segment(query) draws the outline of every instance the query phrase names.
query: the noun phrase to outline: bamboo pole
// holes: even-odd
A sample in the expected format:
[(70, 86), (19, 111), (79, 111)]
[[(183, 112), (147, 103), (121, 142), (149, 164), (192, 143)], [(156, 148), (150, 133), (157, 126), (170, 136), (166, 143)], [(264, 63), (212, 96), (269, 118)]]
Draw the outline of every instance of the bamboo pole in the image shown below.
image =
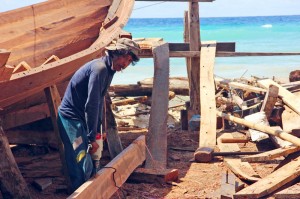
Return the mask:
[(300, 146), (300, 139), (297, 137), (285, 132), (281, 130), (276, 130), (268, 126), (263, 125), (251, 122), (244, 119), (239, 118), (232, 116), (228, 114), (223, 113), (219, 111), (217, 111), (217, 116), (221, 117), (225, 119), (236, 123), (241, 124), (250, 128), (264, 132), (278, 137), (290, 142), (298, 146)]

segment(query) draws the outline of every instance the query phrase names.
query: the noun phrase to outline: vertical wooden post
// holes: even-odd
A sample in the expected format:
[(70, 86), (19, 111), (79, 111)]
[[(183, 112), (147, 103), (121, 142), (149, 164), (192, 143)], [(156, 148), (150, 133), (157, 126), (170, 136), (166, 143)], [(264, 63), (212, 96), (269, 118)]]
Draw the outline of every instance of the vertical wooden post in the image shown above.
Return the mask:
[(27, 199), (31, 198), (30, 195), (27, 185), (17, 165), (10, 148), (9, 143), (5, 134), (2, 127), (1, 120), (0, 122), (0, 157), (1, 161), (0, 166), (0, 190), (4, 199), (15, 198), (22, 198)]
[[(56, 85), (52, 85), (52, 86), (45, 88), (44, 90), (51, 117), (52, 122), (54, 130), (54, 132), (56, 140), (55, 139), (56, 144), (55, 144), (58, 148), (59, 149), (60, 157), (63, 168), (63, 172), (66, 180), (67, 190), (70, 194), (71, 192), (71, 184), (69, 176), (67, 167), (65, 162), (64, 147), (60, 137), (57, 122), (58, 108), (61, 103), (61, 98), (60, 96), (57, 88)], [(54, 144), (52, 139), (52, 141), (48, 141), (51, 143), (49, 144)]]
[(270, 117), (275, 104), (277, 101), (279, 91), (279, 87), (275, 86), (277, 85), (269, 85), (269, 88), (265, 96), (265, 98), (262, 105), (261, 110), (262, 111), (264, 111), (266, 115), (266, 118), (269, 119)]
[[(200, 57), (193, 57), (195, 58), (191, 58), (191, 65), (189, 79), (190, 77), (189, 83), (190, 81), (190, 96), (191, 108), (195, 115), (200, 113), (200, 81), (199, 83), (200, 75), (200, 67), (199, 69), (200, 61)], [(190, 50), (193, 51), (199, 51), (200, 49), (201, 44), (200, 39), (200, 33), (199, 12), (199, 5), (198, 1), (192, 1), (190, 2), (189, 3), (189, 34)]]
[(107, 139), (107, 140), (109, 151), (112, 160), (114, 158), (123, 151), (123, 147), (119, 136), (118, 133), (117, 126), (111, 107), (111, 100), (109, 94), (107, 93), (105, 97), (105, 104), (104, 102), (105, 110), (105, 119), (103, 123), (104, 123)]
[(161, 44), (153, 49), (154, 61), (154, 75), (152, 97), (151, 110), (150, 114), (149, 127), (149, 132), (147, 136), (146, 142), (149, 150), (146, 154), (146, 163), (145, 167), (148, 168), (165, 169), (167, 165), (167, 125), (168, 109), (169, 79), (169, 48), (167, 43), (158, 43)]
[(200, 71), (201, 71), (200, 76), (200, 81), (201, 89), (200, 93), (201, 107), (201, 111), (200, 130), (199, 143), (199, 147), (208, 147), (213, 148), (216, 144), (216, 104), (215, 95), (214, 72), (214, 64), (216, 52), (216, 42), (211, 42), (204, 45), (201, 50)]

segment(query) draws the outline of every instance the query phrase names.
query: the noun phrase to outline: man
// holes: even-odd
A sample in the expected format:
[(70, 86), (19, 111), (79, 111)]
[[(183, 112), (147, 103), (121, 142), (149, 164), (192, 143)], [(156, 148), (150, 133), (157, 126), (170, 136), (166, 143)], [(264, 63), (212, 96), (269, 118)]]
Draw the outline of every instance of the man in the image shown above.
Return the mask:
[[(72, 185), (72, 192), (80, 186), (87, 180), (90, 178), (93, 172), (93, 163), (91, 158), (91, 154), (95, 153), (99, 146), (98, 145), (95, 140), (96, 133), (100, 132), (101, 121), (102, 117), (102, 110), (104, 97), (116, 71), (121, 71), (131, 64), (134, 64), (139, 61), (138, 53), (140, 49), (138, 44), (127, 38), (119, 38), (116, 43), (106, 47), (106, 55), (98, 59), (92, 60), (81, 67), (72, 77), (68, 85), (58, 112), (58, 124), (61, 138), (64, 145), (66, 163)], [(91, 148), (87, 146), (90, 144)]]

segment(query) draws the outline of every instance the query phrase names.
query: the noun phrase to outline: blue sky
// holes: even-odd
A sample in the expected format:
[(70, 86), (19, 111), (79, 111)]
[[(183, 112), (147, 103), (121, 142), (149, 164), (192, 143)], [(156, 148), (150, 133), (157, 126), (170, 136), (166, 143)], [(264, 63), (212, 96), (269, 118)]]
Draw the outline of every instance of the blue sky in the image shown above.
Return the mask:
[[(200, 16), (204, 17), (241, 16), (261, 16), (284, 15), (300, 15), (300, 0), (216, 0), (211, 3), (200, 3)], [(132, 14), (131, 18), (156, 18), (183, 17), (184, 10), (188, 10), (188, 3), (184, 2), (139, 2), (141, 1), (135, 3), (135, 8)], [(0, 12), (44, 1), (42, 0), (1, 0)]]

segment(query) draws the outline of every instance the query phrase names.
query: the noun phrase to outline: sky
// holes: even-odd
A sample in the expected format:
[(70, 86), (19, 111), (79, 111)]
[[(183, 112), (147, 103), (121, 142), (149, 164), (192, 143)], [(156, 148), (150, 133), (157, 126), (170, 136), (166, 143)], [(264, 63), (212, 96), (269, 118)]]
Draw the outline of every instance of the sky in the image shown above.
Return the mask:
[[(203, 2), (199, 3), (200, 7), (199, 11), (200, 13), (200, 17), (219, 17), (242, 16), (263, 16), (286, 15), (300, 15), (300, 0), (216, 0), (212, 2)], [(131, 18), (182, 18), (185, 10), (188, 10), (188, 2), (145, 2), (137, 1), (135, 5)], [(1, 12), (36, 3), (44, 1), (42, 0), (1, 0), (0, 12)]]

